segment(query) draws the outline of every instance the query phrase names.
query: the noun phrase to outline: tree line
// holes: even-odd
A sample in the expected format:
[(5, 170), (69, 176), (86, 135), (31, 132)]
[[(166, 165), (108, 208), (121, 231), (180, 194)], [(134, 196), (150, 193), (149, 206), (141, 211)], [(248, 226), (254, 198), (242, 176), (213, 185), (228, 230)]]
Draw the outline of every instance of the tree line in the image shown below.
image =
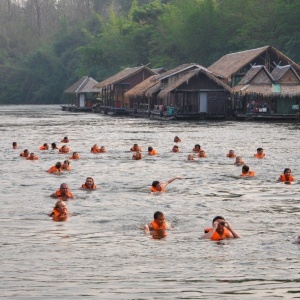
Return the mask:
[(153, 68), (163, 67), (168, 69), (184, 63), (198, 63), (206, 67), (225, 54), (270, 45), (274, 46), (296, 62), (300, 64), (300, 1), (296, 0), (124, 0), (1, 0), (0, 8), (0, 104), (41, 104), (62, 103), (64, 90), (84, 75), (90, 76), (100, 82), (124, 68), (143, 64)]

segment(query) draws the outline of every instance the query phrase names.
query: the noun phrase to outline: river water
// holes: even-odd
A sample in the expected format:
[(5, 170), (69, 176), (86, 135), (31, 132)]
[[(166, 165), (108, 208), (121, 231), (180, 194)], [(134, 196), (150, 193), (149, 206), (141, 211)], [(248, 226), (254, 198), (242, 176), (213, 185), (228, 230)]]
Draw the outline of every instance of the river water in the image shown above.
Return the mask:
[[(0, 216), (1, 234), (0, 253), (1, 257), (0, 282), (1, 299), (81, 299), (85, 297), (92, 299), (290, 299), (300, 297), (299, 245), (293, 244), (294, 237), (300, 233), (299, 182), (289, 185), (275, 182), (285, 167), (290, 167), (296, 179), (300, 177), (300, 154), (299, 123), (208, 122), (202, 121), (182, 122), (113, 117), (100, 114), (62, 112), (58, 106), (1, 106), (0, 110), (1, 156), (1, 207)], [(69, 137), (71, 151), (78, 151), (82, 159), (71, 163), (72, 171), (56, 176), (44, 172), (58, 161), (62, 161), (69, 156), (52, 151), (38, 151), (38, 147), (44, 143), (59, 142), (65, 136)], [(200, 239), (204, 228), (211, 226), (211, 221), (217, 215), (223, 215), (243, 238), (217, 242)], [(67, 202), (71, 217), (65, 222), (54, 222), (47, 214), (51, 212), (56, 200), (48, 196), (60, 187), (61, 182), (67, 182), (76, 199)], [(166, 238), (158, 240), (148, 236), (139, 227), (153, 220), (153, 212), (161, 210), (173, 227)], [(241, 168), (234, 165), (234, 160), (226, 158), (226, 153), (233, 148), (258, 176), (250, 179), (240, 179)], [(166, 194), (154, 195), (148, 191), (153, 180), (166, 181), (175, 176), (181, 176), (185, 179), (175, 181), (168, 186)], [(208, 157), (189, 162), (186, 157), (197, 142), (206, 150)], [(129, 148), (136, 142), (142, 147), (144, 158), (139, 161), (133, 161)], [(79, 189), (89, 175), (93, 177), (98, 188), (93, 193)], [(26, 161), (18, 155), (26, 148), (40, 156), (38, 161)], [(90, 147), (95, 143), (106, 146), (108, 153), (97, 155), (90, 153)], [(171, 153), (175, 134), (181, 138), (180, 153)], [(253, 159), (257, 147), (265, 148), (266, 158), (262, 160)], [(149, 157), (144, 153), (151, 144), (160, 154), (155, 157)], [(16, 140), (21, 148), (14, 151), (10, 145)]]

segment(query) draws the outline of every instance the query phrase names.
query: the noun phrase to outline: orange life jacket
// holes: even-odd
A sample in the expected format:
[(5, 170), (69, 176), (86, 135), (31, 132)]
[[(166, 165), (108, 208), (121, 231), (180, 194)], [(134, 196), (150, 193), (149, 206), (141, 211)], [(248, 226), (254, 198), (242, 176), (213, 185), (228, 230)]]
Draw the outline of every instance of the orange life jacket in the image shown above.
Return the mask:
[(153, 220), (151, 223), (151, 226), (152, 224), (154, 230), (163, 230), (167, 229), (167, 224), (165, 221), (162, 226), (159, 226), (156, 221), (157, 220)]
[(163, 186), (161, 191), (152, 186), (151, 187), (151, 192), (165, 192), (165, 188)]
[(62, 165), (62, 170), (71, 170), (71, 167), (68, 165), (67, 167), (63, 166)]
[(285, 174), (281, 174), (280, 179), (281, 181), (285, 182), (290, 181), (288, 182), (294, 181), (294, 178), (291, 174), (288, 179), (286, 178)]
[(150, 151), (149, 150), (148, 155), (157, 155), (157, 151), (154, 149)]
[(130, 152), (131, 151), (141, 152), (142, 150), (140, 146), (136, 149), (133, 147), (130, 148)]
[(61, 148), (60, 147), (59, 152), (62, 153), (69, 153), (70, 149), (67, 147), (63, 148), (65, 149)]
[(236, 154), (229, 154), (229, 152), (226, 156), (230, 158), (235, 158), (236, 156)]
[(48, 150), (49, 148), (50, 147), (46, 147), (43, 145), (39, 147), (39, 150)]
[(48, 168), (50, 169), (46, 172), (51, 173), (56, 172), (60, 172), (60, 169), (55, 166), (50, 167), (52, 168)]
[(20, 155), (22, 157), (28, 157), (31, 155), (29, 154), (26, 156), (25, 155), (23, 151)]
[(38, 158), (39, 157), (35, 156), (33, 158), (29, 156), (30, 157), (26, 157), (26, 160), (38, 160)]
[(66, 195), (62, 196), (62, 194), (60, 190), (57, 190), (56, 193), (55, 192), (57, 198), (66, 197), (67, 198), (71, 198), (75, 196), (69, 191), (68, 191)]
[(91, 187), (87, 187), (86, 184), (82, 184), (82, 188), (87, 189), (96, 189), (96, 185), (94, 185)]
[(239, 161), (241, 162), (235, 162), (234, 164), (239, 166), (240, 165), (244, 165), (245, 164), (244, 161)]
[(80, 159), (80, 156), (78, 156), (74, 157), (73, 155), (68, 158), (70, 159)]
[(101, 148), (93, 147), (91, 149), (92, 154), (93, 153), (100, 153), (101, 152), (100, 149)]
[(256, 175), (254, 171), (250, 171), (246, 173), (242, 173), (240, 176), (241, 176), (248, 177), (246, 176), (251, 177), (256, 176)]
[[(211, 240), (216, 240), (214, 241), (222, 240), (228, 238), (233, 238), (233, 236), (231, 232), (225, 227), (224, 226), (224, 230), (222, 235), (220, 235), (216, 230), (214, 233), (211, 238)], [(207, 233), (214, 229), (212, 228), (206, 228), (205, 227), (204, 232)]]
[(258, 153), (254, 154), (254, 157), (257, 158), (264, 158), (265, 157), (265, 153), (259, 154)]
[(69, 143), (69, 140), (65, 139), (61, 140), (62, 143)]
[(66, 214), (62, 215), (60, 213), (55, 207), (52, 211), (53, 212), (49, 215), (52, 216), (53, 220), (58, 221), (62, 221), (67, 219), (69, 215), (67, 210)]

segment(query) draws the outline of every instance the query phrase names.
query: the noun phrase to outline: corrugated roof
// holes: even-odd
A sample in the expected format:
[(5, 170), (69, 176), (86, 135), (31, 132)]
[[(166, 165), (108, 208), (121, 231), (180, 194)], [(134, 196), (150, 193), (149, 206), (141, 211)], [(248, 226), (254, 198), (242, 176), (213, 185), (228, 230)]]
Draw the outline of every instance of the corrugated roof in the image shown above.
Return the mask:
[(84, 76), (71, 86), (63, 92), (66, 93), (82, 93), (97, 92), (101, 92), (101, 89), (95, 89), (94, 87), (97, 83), (97, 81), (90, 77), (86, 76)]
[(156, 73), (147, 67), (145, 66), (141, 66), (137, 67), (127, 68), (112, 76), (102, 81), (95, 85), (95, 88), (101, 88), (105, 87), (109, 85), (115, 84), (135, 74), (144, 69), (147, 70), (154, 75), (156, 75)]

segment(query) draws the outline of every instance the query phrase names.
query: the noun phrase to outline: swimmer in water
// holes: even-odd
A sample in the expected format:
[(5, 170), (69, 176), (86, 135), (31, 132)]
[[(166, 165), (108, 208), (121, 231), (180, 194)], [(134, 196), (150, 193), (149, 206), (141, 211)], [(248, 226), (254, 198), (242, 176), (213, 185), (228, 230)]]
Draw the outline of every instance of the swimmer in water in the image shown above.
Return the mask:
[(66, 183), (62, 183), (60, 186), (60, 189), (58, 190), (54, 193), (50, 195), (50, 196), (54, 198), (58, 198), (65, 201), (70, 199), (74, 199), (74, 197), (73, 193), (70, 192), (69, 189), (68, 185)]
[(174, 145), (171, 151), (172, 152), (176, 153), (179, 152), (180, 152), (180, 150), (178, 146), (176, 145)]
[(235, 150), (229, 150), (229, 151), (226, 155), (226, 157), (231, 158), (235, 158), (236, 156), (235, 152), (233, 151)]
[(94, 183), (94, 179), (91, 177), (87, 177), (85, 182), (86, 183), (82, 184), (82, 188), (84, 189), (93, 190), (97, 188), (95, 184)]
[(174, 142), (177, 143), (181, 142), (181, 139), (177, 136), (174, 137)]
[(254, 171), (250, 171), (249, 168), (249, 166), (247, 165), (243, 165), (242, 170), (242, 174), (240, 174), (240, 176), (247, 177), (252, 177), (256, 176), (255, 172)]
[(194, 161), (195, 159), (194, 160), (194, 155), (193, 154), (189, 154), (187, 160), (190, 161)]
[(12, 145), (13, 150), (14, 149), (18, 149), (18, 147), (17, 142), (13, 142)]
[(67, 136), (66, 136), (63, 138), (64, 139), (60, 141), (63, 143), (69, 143), (69, 140)]
[(154, 220), (150, 223), (145, 225), (144, 228), (145, 231), (149, 236), (152, 232), (152, 237), (155, 239), (159, 239), (163, 238), (167, 236), (166, 230), (169, 229), (170, 229), (170, 225), (166, 222), (165, 217), (163, 213), (159, 211), (156, 211), (154, 214)]
[(80, 157), (78, 153), (79, 152), (73, 152), (72, 156), (69, 157), (69, 159), (73, 159), (76, 160), (80, 159)]
[(39, 150), (48, 150), (49, 149), (49, 145), (46, 143), (43, 144), (43, 145), (39, 147)]
[(130, 149), (130, 151), (141, 152), (142, 151), (141, 147), (137, 144), (134, 144)]
[(63, 170), (69, 170), (67, 171), (71, 170), (71, 168), (69, 160), (65, 160), (62, 165), (61, 168)]
[(265, 157), (264, 149), (262, 148), (257, 148), (257, 153), (254, 154), (255, 159), (256, 158), (259, 158), (260, 159)]
[(212, 223), (213, 227), (204, 229), (204, 234), (201, 239), (209, 239), (217, 241), (229, 238), (240, 238), (240, 236), (231, 226), (229, 222), (224, 219), (225, 218), (221, 216), (217, 216), (213, 219)]
[(65, 145), (64, 145), (59, 149), (59, 153), (64, 154), (69, 153), (70, 149)]
[(56, 164), (47, 170), (48, 173), (57, 174), (61, 174), (61, 170), (62, 166), (61, 162), (57, 162)]
[(158, 153), (156, 152), (158, 151), (152, 148), (154, 147), (150, 146), (148, 148), (148, 155), (153, 156), (153, 155), (157, 155)]
[(198, 157), (201, 158), (206, 158), (207, 156), (204, 150), (200, 150), (198, 154)]
[(242, 161), (242, 156), (237, 156), (235, 162), (233, 163), (237, 166), (244, 165), (245, 164), (243, 160)]
[(34, 153), (30, 153), (30, 156), (25, 158), (27, 159), (25, 160), (38, 160), (38, 158)]
[(181, 180), (183, 178), (178, 176), (173, 178), (172, 178), (165, 183), (164, 183), (157, 181), (153, 181), (151, 188), (151, 192), (165, 192), (165, 190), (166, 186), (173, 182), (173, 181), (177, 180)]
[(139, 152), (135, 152), (137, 153), (133, 154), (132, 159), (135, 160), (141, 160), (142, 158), (142, 154)]
[(290, 168), (285, 168), (283, 174), (281, 174), (281, 175), (278, 179), (278, 181), (283, 182), (285, 182), (287, 184), (291, 184), (292, 181), (294, 181), (294, 178), (292, 174), (290, 173), (292, 173)]
[(69, 216), (68, 210), (67, 206), (64, 201), (60, 200), (58, 200), (55, 205), (52, 211), (49, 215), (49, 216), (53, 218), (53, 220), (58, 221), (66, 221)]
[(30, 156), (29, 150), (27, 149), (25, 149), (20, 155), (21, 157), (25, 157), (26, 158)]
[(199, 153), (201, 149), (201, 146), (198, 144), (196, 144), (193, 149), (193, 152)]

